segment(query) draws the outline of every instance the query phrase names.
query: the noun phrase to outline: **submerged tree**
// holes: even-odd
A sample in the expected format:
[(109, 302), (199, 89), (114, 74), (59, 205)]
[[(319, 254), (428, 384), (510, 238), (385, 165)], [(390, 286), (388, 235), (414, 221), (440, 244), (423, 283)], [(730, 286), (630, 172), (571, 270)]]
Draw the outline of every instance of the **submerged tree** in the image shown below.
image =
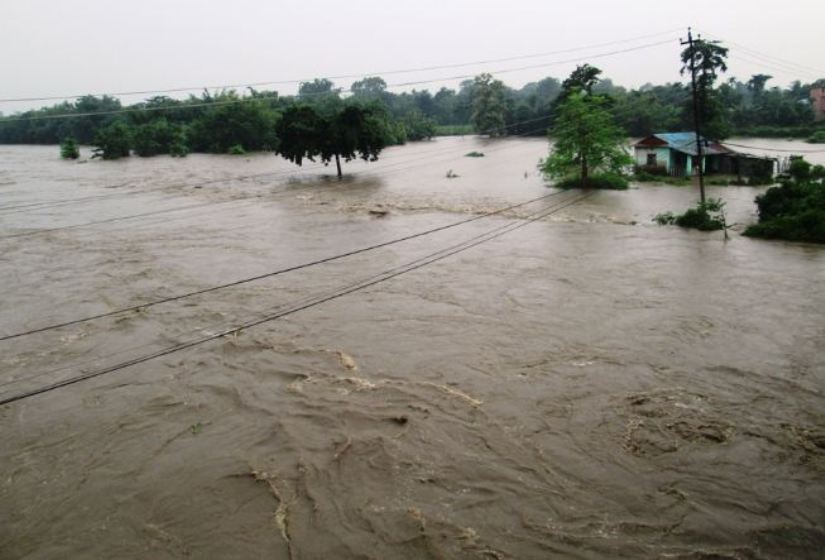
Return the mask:
[(505, 86), (500, 80), (494, 80), (492, 75), (486, 73), (475, 77), (472, 93), (472, 121), (478, 133), (493, 136), (500, 136), (506, 134), (505, 119), (506, 106), (505, 101)]
[(326, 164), (335, 159), (338, 178), (342, 177), (341, 160), (350, 161), (358, 157), (367, 161), (376, 161), (382, 149), (386, 146), (389, 135), (386, 117), (378, 106), (370, 105), (364, 106), (350, 103), (322, 108), (304, 104), (294, 105), (286, 109), (276, 127), (276, 131), (280, 141), (277, 154), (301, 166), (304, 159), (313, 161), (317, 158)]
[(626, 188), (626, 181), (620, 176), (623, 168), (633, 162), (623, 147), (625, 139), (624, 132), (615, 124), (607, 106), (607, 99), (601, 96), (587, 95), (582, 92), (575, 92), (559, 105), (558, 112), (551, 134), (554, 144), (550, 156), (542, 162), (540, 169), (550, 178), (565, 178), (570, 183), (576, 182), (583, 188), (595, 186), (606, 186), (610, 188)]

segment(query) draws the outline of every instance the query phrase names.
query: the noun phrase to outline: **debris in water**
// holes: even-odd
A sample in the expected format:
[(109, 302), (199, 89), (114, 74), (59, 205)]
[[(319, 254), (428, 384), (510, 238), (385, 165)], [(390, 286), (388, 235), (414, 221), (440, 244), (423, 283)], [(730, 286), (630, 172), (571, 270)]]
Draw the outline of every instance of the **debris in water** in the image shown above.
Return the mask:
[(483, 403), (483, 401), (474, 398), (465, 393), (450, 387), (429, 382), (425, 382), (424, 384), (438, 389), (452, 396), (459, 398), (474, 407), (480, 407)]
[(349, 370), (357, 370), (358, 368), (357, 364), (353, 358), (347, 354), (342, 351), (337, 351), (336, 354), (338, 355), (341, 365), (345, 368)]
[(334, 460), (339, 461), (342, 455), (352, 447), (352, 438), (348, 436), (346, 441), (341, 447), (334, 455)]
[(376, 217), (385, 217), (389, 212), (389, 210), (384, 208), (382, 204), (376, 204), (375, 208), (368, 210), (369, 214)]
[(250, 468), (249, 472), (231, 476), (240, 477), (249, 476), (257, 482), (265, 482), (274, 498), (278, 501), (278, 506), (275, 513), (275, 522), (282, 536), (286, 543), (289, 559), (293, 558), (292, 542), (289, 532), (289, 521), (288, 517), (289, 509), (289, 504), (283, 497), (276, 484), (276, 476), (265, 471), (260, 471), (256, 469)]

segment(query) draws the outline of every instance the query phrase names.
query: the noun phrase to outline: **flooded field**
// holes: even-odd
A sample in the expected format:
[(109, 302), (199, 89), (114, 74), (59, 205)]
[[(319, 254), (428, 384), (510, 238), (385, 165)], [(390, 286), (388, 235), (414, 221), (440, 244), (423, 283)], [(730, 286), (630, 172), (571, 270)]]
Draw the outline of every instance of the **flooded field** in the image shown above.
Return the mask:
[[(691, 187), (636, 185), (630, 191), (559, 192), (547, 187), (535, 168), (548, 146), (542, 139), (445, 138), (386, 150), (378, 163), (345, 163), (346, 181), (310, 161), (302, 170), (272, 155), (163, 157), (77, 164), (59, 161), (57, 147), (0, 146), (0, 337), (135, 306), (130, 312), (0, 341), (0, 400), (86, 374), (108, 373), (0, 407), (0, 558), (536, 559), (541, 558), (822, 558), (825, 533), (825, 248), (809, 245), (748, 239), (736, 233), (755, 218), (754, 196), (765, 189), (711, 186), (709, 195), (727, 200), (732, 237), (653, 225), (655, 213), (687, 209), (698, 195)], [(410, 236), (540, 197), (531, 204), (348, 257), (161, 304), (146, 304)], [(234, 327), (284, 312), (289, 315), (221, 337)], [(747, 140), (755, 147), (795, 147), (775, 140)], [(478, 246), (465, 246), (489, 232), (507, 232)], [(429, 262), (448, 246), (466, 250)], [(205, 342), (164, 355), (164, 350), (198, 340)]]

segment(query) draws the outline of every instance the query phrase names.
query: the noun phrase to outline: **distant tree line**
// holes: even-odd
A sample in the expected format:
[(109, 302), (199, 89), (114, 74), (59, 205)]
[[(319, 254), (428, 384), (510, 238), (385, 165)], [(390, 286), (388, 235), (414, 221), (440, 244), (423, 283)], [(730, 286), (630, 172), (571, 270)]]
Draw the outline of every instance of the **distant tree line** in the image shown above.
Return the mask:
[[(544, 136), (558, 116), (558, 107), (573, 79), (586, 82), (585, 95), (600, 95), (604, 100), (603, 107), (627, 136), (644, 136), (655, 132), (692, 130), (689, 86), (677, 83), (628, 89), (615, 85), (593, 66), (582, 65), (564, 83), (551, 76), (515, 89), (487, 74), (462, 82), (457, 89), (422, 90), (400, 93), (389, 92), (386, 81), (379, 77), (367, 77), (352, 84), (348, 97), (327, 78), (302, 83), (296, 96), (282, 96), (274, 91), (226, 91), (179, 99), (160, 96), (126, 107), (117, 98), (88, 96), (48, 107), (0, 118), (0, 144), (58, 144), (66, 139), (97, 146), (101, 157), (117, 157), (134, 153), (142, 157), (160, 154), (184, 155), (189, 152), (220, 153), (254, 151), (285, 151), (294, 156), (293, 149), (284, 145), (284, 132), (296, 133), (297, 123), (289, 130), (278, 127), (285, 115), (307, 115), (314, 111), (328, 132), (334, 129), (331, 115), (366, 111), (363, 122), (370, 125), (369, 135), (379, 135), (384, 146), (429, 138), (441, 132), (476, 132), (493, 136), (514, 135)], [(744, 83), (732, 78), (716, 86), (714, 75), (704, 102), (706, 135), (720, 139), (730, 135), (809, 136), (822, 129), (815, 127), (808, 94), (812, 84), (793, 83), (789, 88), (768, 87), (770, 76), (759, 73)], [(328, 148), (317, 146), (309, 151), (321, 158)], [(79, 116), (68, 118), (50, 118), (68, 114)]]

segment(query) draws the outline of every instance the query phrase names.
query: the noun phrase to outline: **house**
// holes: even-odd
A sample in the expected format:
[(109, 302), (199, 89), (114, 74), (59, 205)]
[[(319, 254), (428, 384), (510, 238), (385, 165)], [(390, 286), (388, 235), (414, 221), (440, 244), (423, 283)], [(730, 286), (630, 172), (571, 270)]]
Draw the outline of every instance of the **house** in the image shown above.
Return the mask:
[[(694, 132), (656, 133), (634, 143), (634, 157), (636, 168), (652, 174), (688, 177), (696, 173), (698, 154), (696, 143), (696, 136)], [(706, 174), (719, 174), (736, 175), (740, 177), (772, 177), (776, 170), (776, 159), (757, 156), (736, 151), (718, 142), (701, 138), (703, 157), (703, 169)]]
[(810, 91), (810, 97), (815, 121), (820, 121), (825, 119), (825, 87), (813, 87)]

